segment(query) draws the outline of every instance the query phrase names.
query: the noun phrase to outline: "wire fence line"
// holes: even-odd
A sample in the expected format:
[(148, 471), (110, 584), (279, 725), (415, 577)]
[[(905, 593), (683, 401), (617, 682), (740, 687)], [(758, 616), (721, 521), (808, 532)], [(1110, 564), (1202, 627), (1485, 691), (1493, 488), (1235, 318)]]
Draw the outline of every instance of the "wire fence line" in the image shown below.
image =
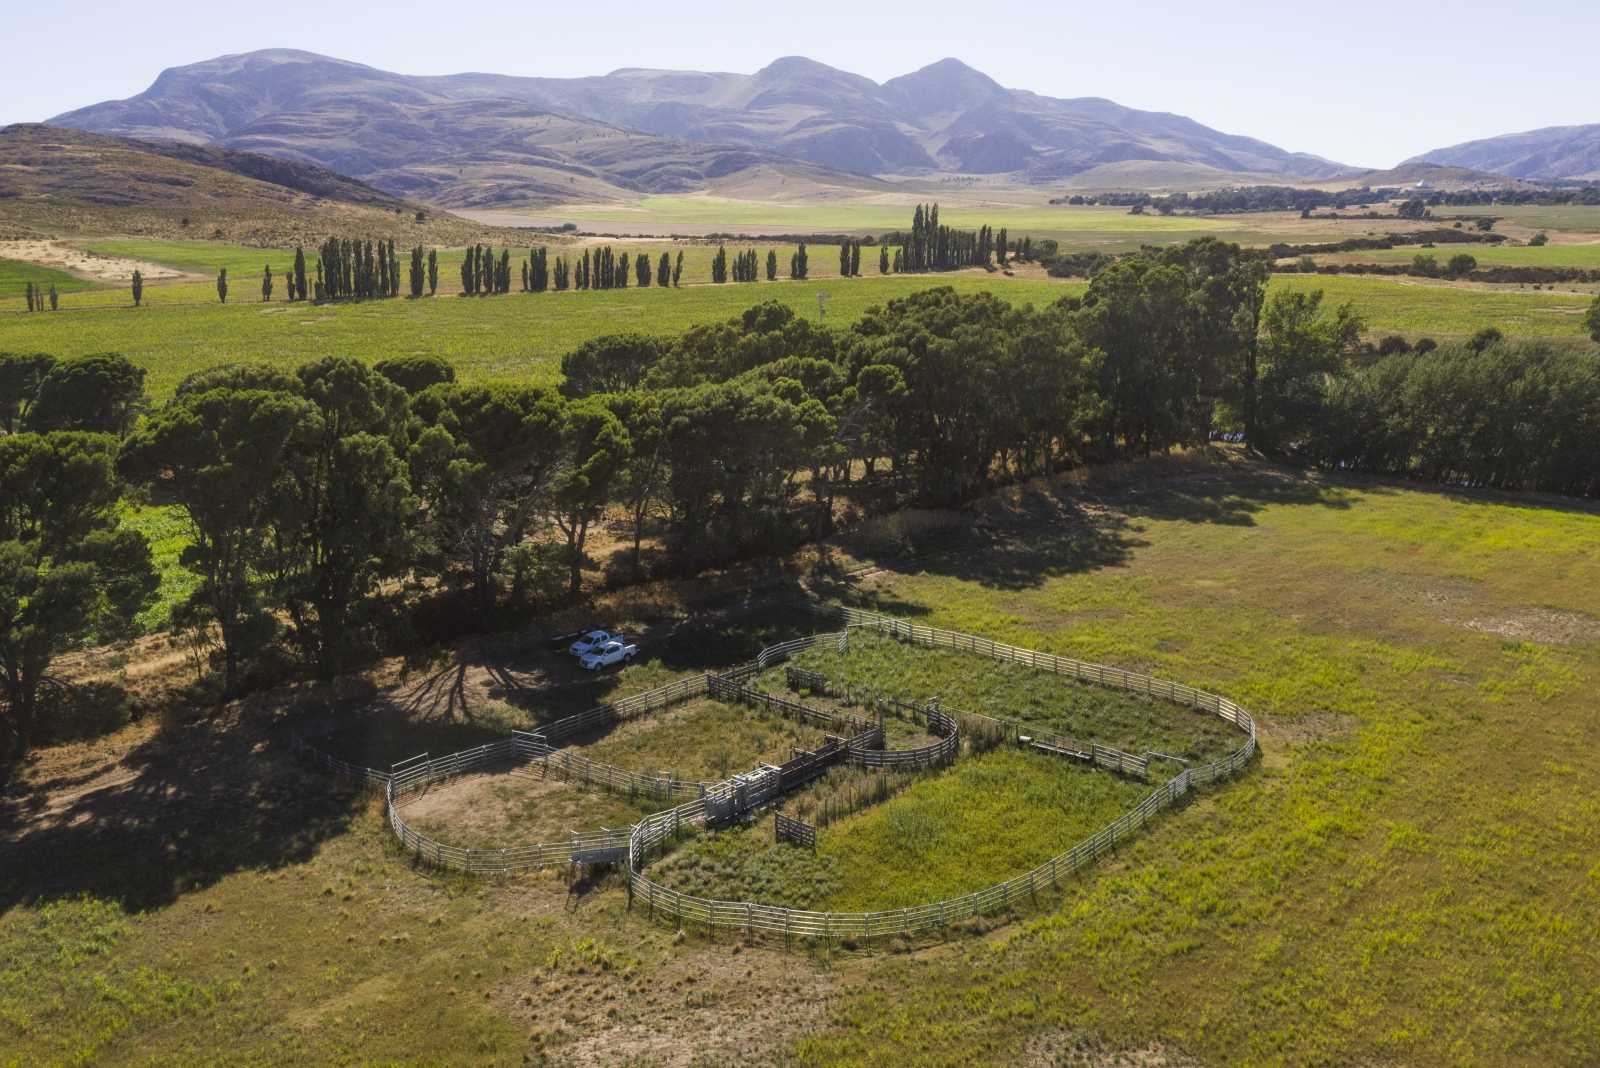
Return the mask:
[[(1103, 685), (1149, 694), (1215, 714), (1246, 735), (1239, 749), (1208, 765), (1184, 769), (1151, 792), (1135, 807), (1075, 846), (1022, 875), (964, 895), (913, 907), (865, 912), (840, 912), (794, 909), (748, 901), (727, 901), (687, 894), (654, 882), (644, 871), (650, 857), (698, 817), (693, 803), (647, 817), (634, 826), (629, 836), (628, 875), (629, 905), (640, 904), (650, 916), (704, 928), (711, 937), (720, 929), (794, 938), (827, 941), (911, 933), (940, 927), (1037, 898), (1041, 890), (1057, 888), (1062, 877), (1077, 872), (1136, 833), (1156, 815), (1188, 795), (1192, 789), (1234, 775), (1256, 754), (1258, 736), (1252, 716), (1225, 697), (1170, 681), (1003, 644), (973, 635), (927, 627), (856, 609), (838, 609), (847, 630), (793, 641), (764, 650), (756, 662), (762, 669), (824, 641), (845, 641), (850, 627), (865, 627), (928, 647), (960, 649)], [(1130, 756), (1110, 749), (1103, 756), (1106, 761)], [(1091, 750), (1091, 757), (1100, 765), (1103, 754)]]

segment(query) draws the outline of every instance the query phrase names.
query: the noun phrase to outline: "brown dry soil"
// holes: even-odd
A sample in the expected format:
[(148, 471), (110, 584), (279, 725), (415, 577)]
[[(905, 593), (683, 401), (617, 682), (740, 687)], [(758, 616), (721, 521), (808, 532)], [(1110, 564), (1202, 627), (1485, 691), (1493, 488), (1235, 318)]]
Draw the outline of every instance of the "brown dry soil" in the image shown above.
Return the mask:
[(634, 800), (584, 784), (564, 782), (534, 766), (471, 776), (433, 786), (403, 807), (403, 818), (416, 831), (443, 843), (468, 848), (494, 849), (561, 841), (573, 833), (625, 827), (665, 805), (645, 798)]

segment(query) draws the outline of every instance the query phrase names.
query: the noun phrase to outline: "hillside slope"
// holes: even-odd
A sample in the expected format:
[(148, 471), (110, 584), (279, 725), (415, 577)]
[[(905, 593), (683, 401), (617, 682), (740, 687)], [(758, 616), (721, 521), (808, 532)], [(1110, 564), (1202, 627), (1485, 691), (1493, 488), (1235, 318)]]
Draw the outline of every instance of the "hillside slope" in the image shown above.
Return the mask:
[(1407, 162), (1426, 162), (1484, 170), (1522, 179), (1551, 180), (1565, 179), (1600, 180), (1600, 123), (1576, 126), (1552, 127), (1472, 141), (1424, 153)]
[(259, 245), (320, 239), (332, 233), (369, 235), (376, 232), (442, 243), (470, 240), (482, 227), (399, 198), (322, 167), (292, 160), (217, 147), (171, 142), (155, 143), (36, 124), (18, 124), (0, 129), (0, 237), (52, 236), (85, 233), (221, 238)]

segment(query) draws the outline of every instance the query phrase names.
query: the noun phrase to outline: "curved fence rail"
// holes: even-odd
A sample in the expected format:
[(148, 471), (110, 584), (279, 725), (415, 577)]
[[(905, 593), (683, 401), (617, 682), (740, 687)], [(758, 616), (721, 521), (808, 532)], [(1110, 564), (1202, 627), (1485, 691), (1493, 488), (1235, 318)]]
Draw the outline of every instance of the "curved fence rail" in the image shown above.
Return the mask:
[[(1145, 693), (1213, 713), (1245, 733), (1244, 743), (1230, 755), (1205, 766), (1185, 769), (1147, 795), (1140, 804), (1082, 842), (1024, 874), (968, 894), (919, 906), (868, 912), (835, 912), (793, 909), (750, 902), (718, 900), (682, 893), (654, 882), (643, 871), (648, 859), (686, 820), (682, 807), (651, 816), (635, 825), (629, 837), (628, 876), (630, 904), (640, 903), (651, 915), (707, 928), (708, 934), (723, 929), (810, 939), (868, 938), (936, 928), (1035, 899), (1041, 890), (1057, 886), (1061, 878), (1083, 868), (1130, 836), (1196, 787), (1234, 774), (1252, 758), (1257, 748), (1256, 728), (1250, 714), (1226, 698), (1174, 682), (1007, 645), (970, 635), (921, 626), (853, 609), (843, 609), (846, 627), (866, 626), (919, 644), (970, 651), (1107, 686)], [(823, 641), (840, 640), (841, 635), (819, 635), (763, 650), (756, 663), (763, 668)]]
[[(648, 909), (648, 914), (699, 926), (811, 939), (866, 938), (936, 928), (1027, 901), (1116, 846), (1194, 788), (1235, 774), (1255, 755), (1258, 741), (1251, 715), (1227, 698), (1174, 682), (898, 620), (857, 609), (813, 607), (841, 618), (847, 630), (800, 638), (763, 649), (753, 661), (717, 675), (698, 675), (468, 750), (430, 760), (425, 753), (386, 772), (338, 759), (291, 733), (291, 745), (303, 758), (385, 794), (389, 826), (403, 847), (428, 864), (472, 872), (506, 872), (573, 863), (627, 862), (629, 901)], [(756, 694), (743, 681), (803, 650), (825, 642), (846, 643), (849, 628), (869, 628), (913, 643), (976, 653), (1101, 685), (1147, 694), (1215, 714), (1245, 734), (1245, 742), (1231, 754), (1210, 764), (1184, 769), (1102, 830), (1027, 873), (968, 894), (911, 908), (849, 913), (791, 909), (752, 902), (714, 900), (686, 894), (653, 882), (643, 870), (650, 857), (687, 828), (706, 826), (711, 784), (632, 772), (587, 759), (553, 744), (698, 696)], [(497, 765), (536, 763), (567, 778), (665, 800), (690, 799), (644, 818), (630, 828), (586, 832), (558, 841), (494, 849), (467, 848), (433, 840), (405, 823), (401, 810), (426, 787)], [(1148, 760), (1110, 748), (1049, 735), (1023, 736), (1021, 724), (976, 713), (929, 708), (928, 725), (939, 741), (916, 750), (874, 750), (886, 766), (915, 753), (947, 761), (959, 747), (963, 720), (1019, 742), (1040, 743), (1111, 769), (1146, 777)]]

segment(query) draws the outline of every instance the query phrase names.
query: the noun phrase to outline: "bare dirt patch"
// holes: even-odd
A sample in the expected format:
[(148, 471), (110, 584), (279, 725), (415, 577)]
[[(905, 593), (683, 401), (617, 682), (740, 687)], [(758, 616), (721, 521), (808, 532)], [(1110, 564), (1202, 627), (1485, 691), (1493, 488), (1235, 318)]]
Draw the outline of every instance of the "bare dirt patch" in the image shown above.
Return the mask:
[(201, 279), (196, 275), (189, 275), (174, 268), (132, 259), (97, 254), (54, 240), (0, 240), (0, 258), (33, 263), (45, 267), (67, 271), (79, 277), (104, 282), (130, 282), (133, 271), (138, 270), (146, 282), (182, 279)]
[(820, 1020), (845, 977), (781, 951), (732, 943), (668, 957), (645, 978), (624, 963), (556, 961), (500, 990), (497, 999), (513, 1016), (526, 1022), (534, 1048), (548, 1047), (553, 1063), (584, 1065), (645, 1064), (675, 1067), (709, 1063), (778, 1063), (788, 1042)]
[(625, 827), (662, 805), (645, 799), (633, 800), (592, 787), (545, 776), (537, 765), (495, 773), (475, 775), (433, 787), (403, 808), (404, 819), (417, 831), (446, 843), (471, 848), (500, 848), (564, 840), (574, 832)]
[(1467, 619), (1460, 624), (1474, 630), (1516, 640), (1547, 644), (1567, 645), (1600, 642), (1600, 619), (1580, 613), (1541, 608), (1517, 609), (1507, 614), (1492, 615)]

